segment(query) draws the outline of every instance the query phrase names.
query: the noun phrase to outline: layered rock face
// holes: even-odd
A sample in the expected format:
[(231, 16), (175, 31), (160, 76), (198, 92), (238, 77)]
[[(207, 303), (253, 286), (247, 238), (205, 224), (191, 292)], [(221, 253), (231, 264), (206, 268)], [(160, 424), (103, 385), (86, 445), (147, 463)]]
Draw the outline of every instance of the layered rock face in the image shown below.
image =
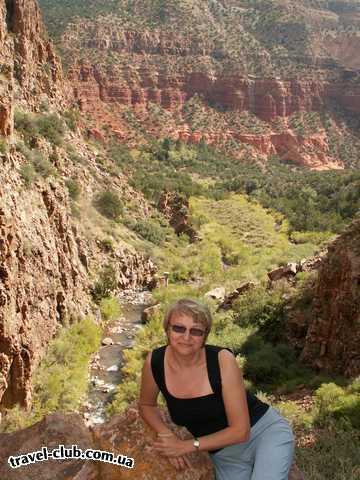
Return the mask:
[(290, 337), (302, 348), (301, 359), (313, 367), (340, 373), (350, 377), (360, 375), (360, 228), (360, 219), (353, 222), (348, 228), (329, 248), (328, 254), (322, 261), (314, 288), (315, 295), (310, 308), (307, 312), (301, 311), (292, 312), (289, 327)]
[(318, 110), (330, 99), (336, 100), (339, 104), (355, 113), (360, 113), (360, 86), (343, 83), (332, 84), (325, 81), (305, 80), (256, 79), (237, 75), (214, 75), (193, 71), (170, 75), (161, 70), (132, 67), (132, 75), (138, 79), (136, 83), (128, 72), (110, 68), (106, 71), (95, 65), (81, 63), (70, 68), (69, 77), (74, 85), (76, 96), (85, 110), (91, 109), (91, 104), (100, 100), (107, 103), (115, 103), (128, 106), (146, 105), (150, 102), (157, 103), (166, 109), (175, 110), (181, 109), (186, 101), (196, 94), (202, 97), (210, 104), (215, 104), (236, 111), (249, 111), (265, 121), (269, 121), (279, 117), (287, 117), (296, 112)]
[[(79, 259), (76, 232), (71, 227), (67, 211), (67, 196), (64, 190), (55, 185), (42, 185), (30, 192), (18, 188), (22, 183), (18, 170), (23, 160), (14, 152), (1, 158), (0, 187), (0, 407), (7, 407), (17, 403), (27, 407), (30, 402), (31, 392), (30, 388), (32, 371), (58, 326), (85, 312), (86, 290), (85, 270)], [(58, 106), (65, 103), (61, 65), (45, 35), (38, 6), (35, 0), (7, 0), (0, 4), (0, 48), (2, 61), (0, 76), (0, 134), (11, 138), (13, 130), (13, 110), (15, 101), (26, 109), (37, 110), (42, 102)]]
[(59, 105), (65, 103), (65, 91), (61, 63), (56, 55), (50, 42), (46, 39), (39, 8), (35, 0), (6, 0), (0, 4), (0, 42), (1, 60), (0, 83), (0, 134), (7, 136), (11, 135), (12, 131), (13, 104), (15, 94), (17, 101), (23, 101), (27, 108), (38, 110), (41, 103), (47, 102)]
[(71, 223), (68, 212), (68, 197), (64, 189), (55, 183), (46, 185), (39, 184), (37, 189), (30, 191), (17, 188), (21, 180), (16, 170), (17, 160), (14, 155), (3, 165), (0, 175), (1, 188), (0, 193), (0, 407), (8, 407), (16, 403), (28, 407), (31, 397), (31, 378), (32, 372), (48, 343), (60, 325), (66, 325), (87, 313), (89, 303), (86, 264), (86, 255), (81, 247), (81, 240)]
[(311, 80), (290, 80), (245, 78), (240, 75), (220, 75), (215, 77), (204, 73), (191, 72), (181, 75), (169, 76), (161, 72), (156, 72), (155, 76), (149, 71), (141, 69), (137, 72), (139, 76), (139, 85), (133, 86), (128, 79), (102, 73), (97, 66), (81, 66), (79, 71), (75, 67), (70, 74), (70, 79), (77, 82), (77, 96), (82, 99), (82, 89), (88, 92), (86, 84), (95, 80), (99, 89), (99, 99), (106, 102), (114, 102), (131, 106), (150, 102), (159, 103), (162, 107), (170, 109), (178, 109), (182, 107), (184, 102), (196, 94), (200, 95), (211, 104), (217, 104), (223, 107), (238, 111), (248, 110), (262, 119), (267, 121), (272, 120), (278, 116), (287, 117), (298, 111), (318, 110), (329, 99), (334, 99), (342, 105), (355, 113), (360, 113), (360, 86), (351, 86), (344, 83), (332, 84), (325, 82)]
[[(165, 458), (158, 455), (150, 446), (154, 439), (153, 435), (140, 419), (136, 408), (129, 408), (124, 414), (115, 416), (107, 423), (95, 428), (91, 433), (87, 430), (80, 415), (74, 414), (65, 416), (57, 414), (46, 417), (40, 422), (29, 428), (12, 434), (0, 434), (0, 477), (9, 480), (32, 480), (56, 478), (58, 480), (122, 480), (135, 478), (139, 480), (214, 480), (212, 465), (206, 453), (202, 452), (192, 454), (190, 458), (192, 469), (187, 468), (181, 471), (176, 471)], [(44, 445), (50, 450), (57, 447), (61, 444), (68, 448), (75, 444), (84, 451), (88, 449), (97, 449), (111, 453), (115, 456), (120, 455), (134, 459), (134, 468), (127, 468), (109, 463), (71, 459), (43, 461), (12, 470), (7, 462), (8, 456), (16, 456), (30, 452), (39, 451)], [(294, 464), (288, 480), (303, 480), (303, 476)], [(189, 438), (189, 434), (185, 430), (181, 431), (173, 426), (180, 438)], [(163, 417), (168, 420), (168, 416), (163, 413)]]
[[(244, 130), (231, 128), (209, 131), (205, 127), (200, 131), (189, 130), (185, 120), (181, 119), (183, 106), (196, 94), (206, 103), (237, 114), (249, 112), (265, 122), (271, 122), (280, 117), (285, 120), (294, 113), (301, 112), (320, 111), (326, 108), (327, 102), (336, 102), (351, 114), (360, 114), (360, 86), (343, 83), (334, 84), (323, 81), (266, 79), (245, 78), (241, 76), (213, 76), (203, 73), (189, 72), (170, 76), (164, 72), (132, 67), (131, 73), (110, 68), (106, 70), (86, 63), (73, 66), (68, 74), (74, 87), (74, 94), (82, 110), (101, 123), (105, 122), (120, 139), (129, 139), (132, 135), (124, 127), (124, 122), (121, 118), (122, 107), (132, 108), (142, 121), (143, 114), (152, 104), (156, 104), (177, 116), (177, 129), (168, 129), (167, 136), (187, 142), (196, 143), (203, 139), (210, 144), (220, 145), (232, 139), (252, 146), (261, 154), (265, 156), (276, 154), (283, 160), (316, 169), (343, 168), (342, 162), (330, 155), (328, 141), (324, 131), (310, 135), (298, 135), (289, 128), (280, 133), (272, 132), (265, 134), (249, 134)], [(150, 127), (149, 133), (157, 135)]]
[[(28, 408), (31, 402), (31, 382), (34, 369), (43, 355), (49, 342), (61, 326), (66, 326), (91, 312), (90, 271), (95, 272), (109, 257), (98, 250), (94, 236), (85, 235), (82, 225), (76, 226), (72, 218), (68, 192), (64, 185), (64, 180), (75, 176), (89, 198), (101, 188), (98, 182), (102, 178), (93, 156), (88, 152), (81, 138), (76, 139), (77, 152), (81, 150), (88, 168), (74, 166), (67, 157), (64, 149), (57, 149), (42, 138), (35, 138), (39, 154), (58, 174), (58, 178), (44, 179), (39, 175), (26, 187), (23, 172), (25, 167), (32, 167), (30, 150), (24, 147), (27, 157), (12, 146), (13, 110), (15, 105), (23, 111), (38, 111), (43, 108), (58, 112), (68, 101), (65, 85), (60, 62), (46, 38), (36, 0), (7, 0), (0, 3), (0, 134), (5, 136), (8, 143), (7, 153), (0, 153), (0, 402), (0, 410), (19, 404)], [(115, 252), (112, 259), (117, 276), (119, 289), (150, 286), (156, 269), (150, 260), (135, 252), (124, 249)], [(127, 185), (126, 180), (118, 176), (112, 184), (124, 198), (137, 196)], [(140, 199), (138, 208), (146, 211), (145, 201)], [(92, 167), (97, 173), (92, 176), (89, 172)]]

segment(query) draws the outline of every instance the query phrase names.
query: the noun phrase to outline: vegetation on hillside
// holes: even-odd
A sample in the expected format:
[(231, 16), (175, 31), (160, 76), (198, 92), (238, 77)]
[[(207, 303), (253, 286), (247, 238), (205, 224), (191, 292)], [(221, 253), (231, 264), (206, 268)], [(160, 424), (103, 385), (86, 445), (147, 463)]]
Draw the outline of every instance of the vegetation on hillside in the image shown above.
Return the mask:
[(84, 399), (88, 388), (88, 365), (91, 355), (99, 349), (101, 336), (101, 329), (91, 318), (87, 318), (66, 329), (62, 329), (49, 345), (46, 356), (42, 360), (35, 373), (33, 383), (33, 399), (31, 411), (25, 412), (17, 407), (7, 411), (1, 423), (1, 431), (6, 432), (24, 428), (40, 420), (46, 415), (56, 411), (66, 413), (77, 410)]
[[(188, 58), (181, 54), (180, 63), (190, 60), (190, 64), (194, 62), (190, 57), (196, 56), (198, 69), (211, 69), (240, 70), (247, 73), (268, 76), (278, 74), (298, 74), (305, 71), (309, 74), (321, 70), (334, 71), (343, 58), (319, 55), (318, 50), (326, 52), (326, 44), (322, 45), (323, 39), (330, 32), (333, 37), (359, 32), (358, 24), (351, 17), (351, 12), (356, 12), (357, 5), (354, 1), (338, 2), (315, 2), (302, 1), (285, 3), (278, 0), (240, 1), (229, 0), (225, 2), (184, 0), (180, 2), (171, 0), (117, 0), (65, 1), (60, 4), (54, 0), (40, 0), (48, 30), (60, 44), (60, 37), (68, 27), (71, 32), (75, 30), (71, 23), (77, 23), (79, 46), (85, 49), (88, 44), (86, 40), (93, 39), (96, 29), (106, 25), (111, 37), (115, 40), (114, 47), (109, 50), (118, 64), (121, 55), (126, 55), (126, 50), (120, 54), (115, 46), (119, 40), (118, 32), (126, 30), (145, 31), (160, 31), (172, 38), (169, 48), (179, 52), (183, 50)], [(160, 61), (155, 54), (151, 60)], [(72, 34), (72, 42), (77, 41)], [(93, 52), (89, 49), (87, 57)]]
[(281, 213), (277, 220), (281, 224), (283, 216), (289, 223), (289, 232), (308, 232), (301, 236), (293, 233), (294, 241), (300, 243), (311, 232), (319, 232), (319, 239), (323, 232), (339, 232), (347, 225), (360, 209), (360, 173), (356, 170), (318, 172), (283, 164), (274, 157), (265, 167), (249, 162), (239, 162), (223, 153), (208, 146), (202, 142), (198, 145), (191, 146), (165, 139), (138, 150), (129, 150), (125, 155), (123, 146), (118, 157), (114, 145), (110, 149), (113, 160), (121, 163), (123, 169), (127, 170), (131, 176), (131, 183), (135, 189), (141, 190), (150, 201), (157, 202), (163, 190), (172, 190), (187, 196), (202, 196), (217, 200), (226, 198), (231, 192), (244, 194), (264, 207)]

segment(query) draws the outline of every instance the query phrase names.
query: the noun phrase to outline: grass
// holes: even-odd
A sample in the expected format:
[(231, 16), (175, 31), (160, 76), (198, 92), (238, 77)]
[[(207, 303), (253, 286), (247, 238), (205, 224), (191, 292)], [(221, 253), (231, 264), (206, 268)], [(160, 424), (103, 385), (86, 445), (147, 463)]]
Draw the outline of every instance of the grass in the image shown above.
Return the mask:
[(1, 432), (8, 432), (27, 427), (40, 420), (44, 416), (55, 411), (65, 413), (71, 412), (78, 409), (87, 392), (88, 384), (88, 365), (91, 355), (100, 347), (101, 329), (91, 318), (87, 318), (66, 329), (62, 329), (54, 340), (49, 343), (47, 353), (35, 371), (33, 382), (33, 404), (30, 412), (25, 412), (17, 407), (7, 411), (1, 424)]
[(227, 198), (219, 201), (202, 197), (191, 197), (190, 201), (191, 219), (199, 232), (202, 241), (190, 244), (183, 238), (174, 239), (169, 242), (161, 249), (154, 249), (154, 253), (157, 257), (161, 270), (169, 271), (171, 282), (185, 281), (198, 279), (209, 287), (221, 284), (231, 289), (244, 280), (249, 281), (253, 280), (259, 281), (265, 278), (267, 271), (289, 261), (298, 261), (302, 258), (312, 255), (316, 249), (316, 244), (308, 242), (293, 245), (289, 240), (286, 221), (278, 232), (275, 226), (277, 217), (255, 202), (251, 202), (243, 195), (231, 195)]

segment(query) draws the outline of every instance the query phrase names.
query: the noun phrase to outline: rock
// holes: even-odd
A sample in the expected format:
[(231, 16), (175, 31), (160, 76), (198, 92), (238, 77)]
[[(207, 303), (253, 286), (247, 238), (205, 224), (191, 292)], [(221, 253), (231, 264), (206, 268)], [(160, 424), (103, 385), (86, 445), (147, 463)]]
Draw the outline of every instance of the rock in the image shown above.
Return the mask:
[(102, 343), (103, 346), (110, 346), (114, 344), (113, 340), (109, 337), (107, 337), (103, 339), (101, 343)]
[[(360, 219), (356, 219), (335, 241), (328, 246), (328, 254), (322, 258), (318, 271), (318, 276), (313, 281), (306, 298), (307, 305), (306, 309), (293, 308), (288, 312), (287, 333), (289, 341), (301, 352), (300, 359), (312, 367), (338, 373), (351, 377), (355, 377), (360, 374), (360, 325), (359, 321), (360, 303)], [(310, 291), (313, 297), (308, 298)]]
[(142, 311), (141, 318), (142, 323), (147, 323), (156, 313), (160, 312), (161, 308), (161, 304), (157, 304), (146, 308)]
[(174, 230), (177, 235), (186, 234), (192, 242), (199, 240), (199, 235), (191, 225), (189, 225), (189, 203), (187, 199), (181, 195), (175, 192), (163, 191), (158, 203), (158, 208), (169, 221), (170, 225), (174, 228)]
[(124, 328), (120, 326), (116, 326), (110, 329), (110, 333), (122, 333), (124, 330)]
[[(199, 143), (202, 139), (208, 144), (221, 146), (234, 140), (249, 145), (260, 156), (278, 155), (282, 160), (319, 170), (344, 168), (343, 163), (329, 152), (329, 139), (326, 130), (301, 135), (285, 126), (282, 132), (246, 133), (229, 125), (225, 128), (203, 128), (193, 132), (185, 122), (169, 121), (169, 125), (154, 126), (149, 105), (156, 104), (170, 112), (178, 112), (196, 94), (210, 104), (216, 104), (237, 114), (248, 112), (267, 122), (280, 118), (286, 119), (295, 113), (320, 111), (329, 102), (335, 102), (351, 113), (360, 114), (360, 87), (354, 82), (308, 79), (252, 78), (248, 75), (219, 72), (180, 71), (167, 75), (153, 66), (145, 67), (142, 59), (158, 48), (163, 52), (162, 61), (168, 63), (168, 53), (172, 44), (177, 56), (196, 50), (195, 41), (185, 47), (185, 39), (181, 39), (182, 49), (177, 48), (171, 35), (167, 38), (166, 47), (160, 44), (165, 41), (165, 36), (160, 36), (147, 29), (136, 33), (137, 38), (130, 43), (126, 40), (131, 33), (122, 30), (120, 26), (106, 33), (103, 27), (97, 40), (93, 39), (94, 23), (90, 27), (82, 22), (77, 33), (82, 48), (101, 48), (99, 44), (107, 35), (109, 45), (115, 43), (111, 35), (121, 37), (116, 40), (115, 52), (123, 47), (133, 61), (134, 76), (130, 79), (126, 71), (109, 69), (83, 61), (74, 63), (69, 70), (69, 77), (74, 87), (74, 93), (83, 112), (89, 113), (99, 125), (107, 118), (106, 126), (113, 132), (121, 131), (123, 137), (131, 140), (133, 136), (131, 128), (124, 128), (124, 122), (109, 113), (108, 105), (124, 105), (132, 109), (135, 115), (140, 111), (139, 118), (148, 134), (163, 137), (167, 137), (189, 143)], [(71, 36), (64, 43), (71, 49)]]
[(290, 263), (286, 265), (286, 266), (275, 269), (270, 272), (268, 272), (268, 275), (270, 282), (275, 282), (284, 278), (289, 279), (294, 278), (297, 272), (297, 264), (295, 263)]
[(113, 365), (109, 367), (105, 370), (107, 371), (110, 372), (115, 372), (119, 370), (119, 367), (117, 365)]
[[(214, 480), (213, 468), (207, 453), (203, 452), (195, 453), (190, 456), (193, 468), (177, 472), (166, 459), (158, 455), (151, 447), (155, 435), (149, 428), (145, 426), (138, 413), (137, 408), (131, 406), (121, 415), (113, 416), (108, 422), (100, 424), (103, 419), (95, 417), (91, 418), (93, 424), (98, 423), (92, 427), (92, 433), (86, 428), (82, 417), (78, 415), (64, 415), (56, 414), (46, 417), (42, 421), (27, 429), (10, 434), (0, 434), (0, 477), (9, 480), (46, 480), (50, 479), (63, 480), (124, 480), (128, 479), (145, 480)], [(83, 450), (89, 448), (101, 450), (134, 459), (134, 468), (130, 469), (103, 462), (85, 462), (81, 460), (50, 460), (27, 465), (26, 468), (11, 469), (7, 463), (7, 458), (11, 455), (17, 455), (39, 450), (44, 446), (55, 448), (61, 444), (68, 446), (74, 444)], [(191, 438), (190, 434), (185, 430), (171, 424), (167, 412), (162, 410), (161, 415), (171, 428), (182, 438)], [(295, 466), (289, 476), (289, 480), (303, 480), (302, 475)]]
[(232, 305), (235, 300), (241, 295), (254, 288), (255, 288), (255, 284), (252, 282), (247, 282), (242, 284), (236, 289), (228, 295), (225, 297), (223, 302), (219, 307), (219, 309), (226, 309), (224, 310), (231, 308)]
[(223, 287), (218, 287), (214, 289), (205, 293), (204, 296), (206, 298), (210, 298), (215, 300), (219, 302), (224, 302), (225, 296), (225, 288)]
[(91, 381), (92, 385), (96, 387), (103, 386), (105, 382), (97, 377), (95, 377), (91, 379)]
[(45, 446), (51, 450), (62, 444), (67, 447), (75, 445), (84, 450), (88, 448), (96, 448), (90, 431), (86, 428), (82, 417), (77, 414), (64, 415), (60, 414), (54, 414), (46, 417), (41, 421), (26, 429), (8, 434), (0, 434), (0, 478), (8, 480), (45, 480), (49, 479), (78, 480), (98, 480), (97, 464), (76, 459), (56, 460), (49, 460), (35, 463), (15, 469), (11, 469), (7, 461), (9, 456), (16, 456), (30, 452), (41, 450)]
[[(1, 190), (2, 202), (0, 210), (0, 350), (0, 406), (6, 408), (18, 403), (23, 406), (29, 406), (31, 399), (31, 383), (33, 371), (60, 325), (67, 325), (72, 317), (80, 317), (90, 304), (88, 289), (89, 282), (86, 271), (78, 256), (75, 234), (71, 227), (71, 221), (66, 209), (67, 195), (63, 188), (49, 184), (42, 186), (41, 191), (34, 188), (31, 195), (27, 192), (14, 197), (13, 192), (20, 180), (15, 168), (3, 168), (0, 173), (0, 184), (8, 187)], [(41, 205), (31, 210), (31, 215), (26, 214), (30, 198)]]

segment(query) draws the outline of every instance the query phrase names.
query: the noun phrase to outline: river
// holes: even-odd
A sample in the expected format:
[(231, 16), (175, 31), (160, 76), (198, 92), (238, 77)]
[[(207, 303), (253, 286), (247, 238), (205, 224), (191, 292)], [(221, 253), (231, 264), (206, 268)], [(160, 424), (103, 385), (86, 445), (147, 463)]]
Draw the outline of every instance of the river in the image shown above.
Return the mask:
[(111, 402), (116, 390), (117, 385), (121, 383), (122, 379), (121, 369), (123, 366), (123, 350), (131, 348), (137, 331), (142, 326), (141, 317), (142, 312), (151, 303), (151, 294), (147, 291), (124, 291), (118, 297), (121, 307), (121, 316), (117, 319), (111, 322), (105, 327), (102, 338), (102, 344), (99, 350), (93, 357), (90, 365), (89, 376), (89, 386), (87, 399), (82, 406), (81, 412), (87, 425), (92, 425), (102, 423), (106, 420), (106, 407)]

